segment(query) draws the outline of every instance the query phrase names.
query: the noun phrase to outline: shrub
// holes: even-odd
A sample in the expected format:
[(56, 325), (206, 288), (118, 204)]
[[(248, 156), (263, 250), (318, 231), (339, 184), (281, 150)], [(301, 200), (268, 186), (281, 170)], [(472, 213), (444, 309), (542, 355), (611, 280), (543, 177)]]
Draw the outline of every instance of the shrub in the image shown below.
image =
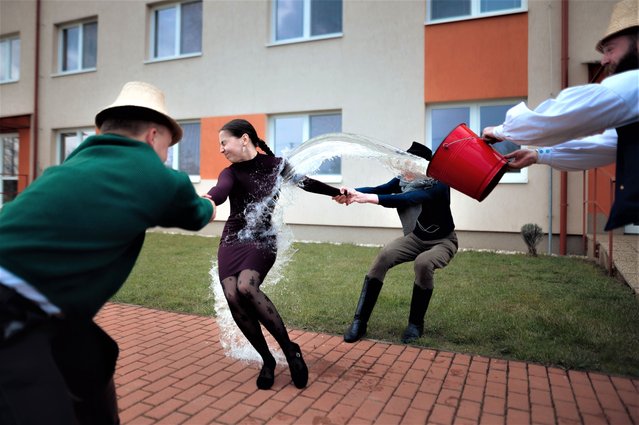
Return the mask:
[(522, 226), (521, 233), (522, 237), (526, 244), (528, 248), (528, 254), (533, 256), (537, 256), (537, 246), (540, 241), (543, 237), (542, 228), (536, 224), (529, 223)]

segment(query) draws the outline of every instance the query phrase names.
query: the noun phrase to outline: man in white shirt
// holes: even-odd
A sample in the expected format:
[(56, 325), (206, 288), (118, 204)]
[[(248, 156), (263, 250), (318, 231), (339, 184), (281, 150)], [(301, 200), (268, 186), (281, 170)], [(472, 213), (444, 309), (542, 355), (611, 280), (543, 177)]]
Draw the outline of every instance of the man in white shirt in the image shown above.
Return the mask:
[[(585, 169), (612, 163), (614, 145), (616, 153), (616, 182), (615, 199), (606, 228), (610, 230), (627, 224), (639, 222), (639, 173), (635, 172), (639, 165), (639, 54), (639, 0), (623, 0), (615, 6), (607, 32), (597, 45), (597, 49), (604, 54), (601, 62), (612, 75), (599, 84), (591, 84), (568, 88), (560, 92), (557, 98), (544, 101), (534, 110), (529, 109), (523, 102), (510, 109), (503, 124), (485, 128), (482, 134), (486, 139), (508, 140), (521, 145), (550, 146), (555, 147), (536, 151), (522, 150), (511, 153), (507, 157), (513, 160), (509, 167), (516, 169), (536, 163), (546, 163), (558, 169), (571, 170)], [(578, 141), (572, 139), (588, 136)]]
[(613, 129), (608, 129), (601, 134), (565, 142), (554, 146), (535, 149), (520, 149), (505, 155), (509, 162), (509, 169), (521, 169), (534, 164), (548, 165), (555, 169), (562, 171), (581, 171), (601, 167), (615, 163), (617, 147), (617, 132)]

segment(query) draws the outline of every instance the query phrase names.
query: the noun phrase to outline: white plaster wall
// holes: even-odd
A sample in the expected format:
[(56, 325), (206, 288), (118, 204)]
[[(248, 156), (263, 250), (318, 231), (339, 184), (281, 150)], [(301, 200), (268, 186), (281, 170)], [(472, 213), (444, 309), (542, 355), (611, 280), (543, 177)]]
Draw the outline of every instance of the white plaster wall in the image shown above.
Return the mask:
[[(342, 110), (343, 131), (361, 134), (404, 149), (414, 140), (424, 143), (425, 109), (423, 97), (424, 35), (425, 0), (405, 1), (346, 0), (344, 4), (343, 36), (332, 39), (282, 45), (270, 44), (271, 4), (262, 0), (204, 0), (203, 53), (193, 58), (156, 62), (148, 62), (148, 5), (143, 0), (88, 0), (80, 1), (48, 0), (42, 1), (40, 152), (40, 169), (56, 162), (54, 130), (92, 126), (95, 113), (112, 102), (126, 80), (145, 80), (165, 90), (169, 111), (179, 120), (214, 116), (259, 113), (270, 114)], [(550, 172), (546, 166), (530, 166), (527, 184), (500, 184), (482, 204), (460, 193), (453, 192), (452, 208), (459, 230), (519, 233), (520, 226), (531, 221), (548, 230)], [(553, 0), (529, 0), (529, 37), (528, 64), (529, 103), (532, 107), (561, 90), (560, 59), (561, 35), (560, 2)], [(0, 33), (23, 32), (21, 81), (17, 84), (0, 85), (0, 117), (33, 112), (33, 58), (26, 53), (34, 50), (35, 0), (1, 0)], [(395, 211), (371, 205), (339, 206), (326, 198), (300, 191), (295, 204), (287, 210), (286, 218), (289, 223), (365, 227), (400, 227)], [(585, 63), (600, 58), (593, 46), (607, 26), (613, 0), (571, 0), (570, 5), (570, 84), (585, 83)], [(71, 75), (56, 74), (56, 25), (98, 15), (98, 71)], [(393, 176), (374, 162), (347, 158), (343, 160), (343, 181), (336, 184), (354, 187), (383, 183)], [(568, 230), (571, 235), (581, 233), (581, 173), (569, 173)], [(556, 233), (559, 225), (559, 173), (553, 172), (552, 225)], [(199, 193), (207, 191), (214, 181), (204, 181), (195, 186)], [(226, 214), (223, 206), (220, 217)]]
[(0, 5), (0, 37), (19, 34), (20, 40), (20, 76), (18, 81), (0, 84), (0, 117), (31, 114), (33, 112), (35, 79), (34, 73), (35, 63), (35, 38), (34, 34), (36, 25), (35, 17), (36, 1), (18, 0), (1, 0)]

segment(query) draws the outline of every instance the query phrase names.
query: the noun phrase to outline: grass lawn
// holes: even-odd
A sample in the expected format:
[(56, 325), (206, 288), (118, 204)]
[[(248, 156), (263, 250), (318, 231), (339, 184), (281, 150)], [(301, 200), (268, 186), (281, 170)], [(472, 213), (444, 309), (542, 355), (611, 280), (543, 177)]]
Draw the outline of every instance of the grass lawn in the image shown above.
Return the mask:
[[(415, 345), (442, 350), (540, 363), (555, 366), (639, 377), (639, 300), (630, 288), (609, 277), (598, 267), (587, 260), (576, 258), (466, 251), (458, 253), (449, 266), (436, 272), (434, 293), (426, 318), (425, 334)], [(292, 245), (297, 251), (284, 272), (284, 280), (264, 289), (278, 308), (288, 327), (341, 335), (351, 321), (365, 274), (379, 248), (342, 245), (300, 243)], [(149, 233), (141, 255), (128, 281), (113, 300), (160, 309), (204, 315), (214, 315), (209, 273), (220, 239), (196, 236)], [(412, 263), (396, 266), (389, 272), (368, 326), (368, 338), (398, 343), (407, 321), (413, 278)]]

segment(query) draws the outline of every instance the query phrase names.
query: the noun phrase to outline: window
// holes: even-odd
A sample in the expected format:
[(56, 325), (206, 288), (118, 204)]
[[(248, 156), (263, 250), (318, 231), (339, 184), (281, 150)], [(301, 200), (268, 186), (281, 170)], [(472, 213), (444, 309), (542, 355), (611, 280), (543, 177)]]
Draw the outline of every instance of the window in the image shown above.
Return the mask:
[(342, 34), (342, 0), (276, 0), (273, 2), (274, 8), (274, 19), (275, 25), (273, 38), (275, 42), (288, 41), (298, 41), (336, 36)]
[(58, 133), (59, 161), (61, 163), (87, 138), (96, 132), (92, 129), (80, 129), (76, 130), (65, 130)]
[(155, 59), (167, 59), (200, 54), (202, 43), (202, 0), (193, 2), (175, 3), (156, 7), (151, 10), (151, 29), (150, 58)]
[(59, 27), (59, 71), (64, 73), (91, 70), (95, 70), (97, 61), (97, 21), (93, 21), (78, 24), (62, 26)]
[(20, 41), (19, 37), (15, 36), (13, 37), (8, 37), (0, 40), (0, 83), (17, 81), (19, 80), (20, 66)]
[(179, 143), (174, 145), (169, 148), (167, 159), (165, 164), (169, 167), (175, 169), (180, 170), (189, 174), (193, 182), (198, 182), (200, 177), (200, 122), (181, 122), (180, 125), (183, 130), (183, 137)]
[(527, 0), (427, 0), (427, 23), (432, 23), (474, 18), (520, 12), (527, 10)]
[(17, 196), (18, 192), (19, 166), (18, 168), (19, 138), (17, 134), (3, 134), (0, 138), (0, 208), (3, 204), (12, 200)]
[[(431, 148), (434, 153), (441, 143), (454, 128), (461, 123), (466, 123), (471, 130), (479, 135), (483, 128), (503, 123), (507, 112), (511, 107), (515, 106), (518, 102), (507, 101), (509, 102), (491, 102), (474, 104), (442, 105), (431, 106), (427, 108), (427, 123), (429, 123), (426, 138), (430, 143)], [(508, 171), (505, 176), (501, 179), (500, 183), (527, 183), (527, 168), (520, 170)], [(491, 145), (495, 150), (504, 154), (520, 149), (520, 146), (508, 141), (504, 141)]]
[[(273, 140), (274, 148), (273, 150), (276, 156), (284, 156), (307, 140), (328, 133), (341, 132), (342, 124), (341, 113), (325, 113), (321, 114), (276, 116), (271, 119), (271, 140)], [(341, 158), (337, 157), (323, 162), (317, 172), (322, 181), (331, 182), (341, 182)]]

